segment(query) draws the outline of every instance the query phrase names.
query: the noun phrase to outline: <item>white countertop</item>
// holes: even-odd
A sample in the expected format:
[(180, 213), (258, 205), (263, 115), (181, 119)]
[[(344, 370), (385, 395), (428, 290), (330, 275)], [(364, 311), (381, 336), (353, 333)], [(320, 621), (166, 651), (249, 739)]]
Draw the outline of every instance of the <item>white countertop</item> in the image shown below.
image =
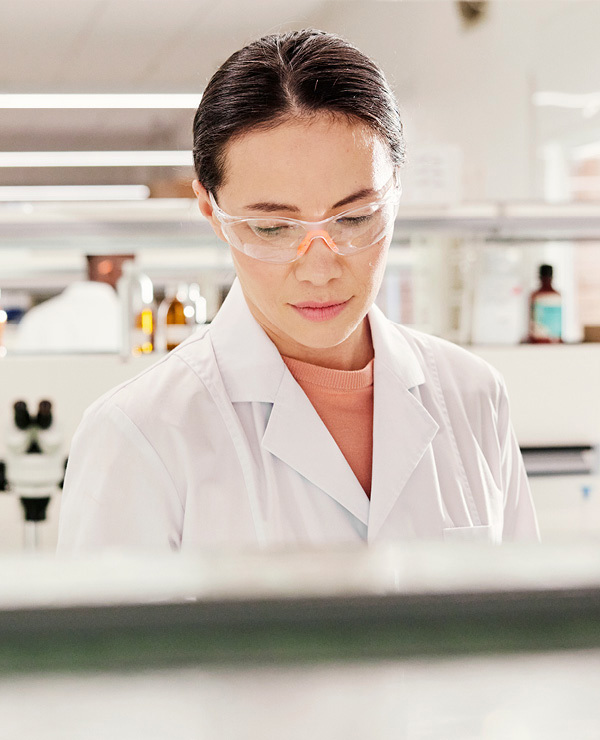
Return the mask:
[(0, 558), (0, 610), (23, 608), (218, 600), (261, 599), (333, 596), (371, 596), (395, 594), (431, 594), (588, 588), (600, 588), (600, 549), (595, 541), (583, 544), (537, 545), (492, 545), (432, 543), (331, 550), (257, 552), (215, 552), (198, 555), (180, 554), (170, 556), (136, 555), (115, 552), (75, 559), (65, 559), (47, 555), (13, 555)]

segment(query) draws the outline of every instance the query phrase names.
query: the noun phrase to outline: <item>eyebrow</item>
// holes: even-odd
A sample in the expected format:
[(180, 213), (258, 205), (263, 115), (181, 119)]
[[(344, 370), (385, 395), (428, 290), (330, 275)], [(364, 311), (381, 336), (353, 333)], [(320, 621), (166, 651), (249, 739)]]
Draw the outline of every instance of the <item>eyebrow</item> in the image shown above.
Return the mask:
[[(300, 209), (297, 207), (289, 204), (272, 202), (258, 202), (245, 206), (245, 209), (252, 210), (256, 210), (266, 212), (272, 212), (285, 211), (299, 213)], [(331, 208), (332, 210), (349, 204), (360, 199), (376, 194), (372, 188), (363, 188), (335, 203)]]
[(372, 188), (364, 188), (360, 190), (339, 201), (332, 206), (333, 209), (338, 208), (351, 203), (357, 200), (376, 194)]

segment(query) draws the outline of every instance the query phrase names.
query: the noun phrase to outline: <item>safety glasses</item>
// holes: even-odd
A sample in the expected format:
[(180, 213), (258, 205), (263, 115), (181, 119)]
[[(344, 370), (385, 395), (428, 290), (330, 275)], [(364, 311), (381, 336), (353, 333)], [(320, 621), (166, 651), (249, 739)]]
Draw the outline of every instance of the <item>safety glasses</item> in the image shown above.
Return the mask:
[(262, 261), (281, 264), (294, 262), (304, 255), (314, 239), (322, 239), (333, 252), (346, 256), (353, 255), (374, 245), (392, 232), (401, 193), (400, 185), (395, 185), (386, 196), (377, 201), (348, 210), (318, 222), (310, 222), (286, 217), (240, 218), (229, 215), (220, 209), (211, 192), (209, 198), (216, 218), (220, 223), (224, 235), (231, 246), (249, 256)]

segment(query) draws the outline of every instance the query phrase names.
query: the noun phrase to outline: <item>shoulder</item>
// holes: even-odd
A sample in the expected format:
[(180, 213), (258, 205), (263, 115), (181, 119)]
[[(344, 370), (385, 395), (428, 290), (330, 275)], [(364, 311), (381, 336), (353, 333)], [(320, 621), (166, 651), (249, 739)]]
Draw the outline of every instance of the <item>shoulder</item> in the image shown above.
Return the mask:
[(444, 391), (454, 390), (459, 393), (472, 393), (476, 391), (486, 394), (496, 395), (503, 387), (503, 379), (499, 372), (491, 365), (465, 348), (447, 340), (397, 324), (392, 324), (396, 332), (409, 346), (423, 370), (427, 380), (437, 380)]
[[(140, 428), (175, 419), (188, 409), (192, 399), (196, 402), (210, 399), (206, 382), (211, 370), (212, 351), (207, 331), (203, 327), (194, 336), (147, 368), (130, 379), (111, 389), (96, 400), (85, 412), (85, 418), (102, 416), (118, 409)], [(190, 363), (192, 357), (195, 361)]]
[(47, 328), (45, 322), (62, 310), (64, 300), (61, 294), (45, 300), (29, 309), (18, 324), (20, 332), (25, 327), (39, 323), (43, 324)]

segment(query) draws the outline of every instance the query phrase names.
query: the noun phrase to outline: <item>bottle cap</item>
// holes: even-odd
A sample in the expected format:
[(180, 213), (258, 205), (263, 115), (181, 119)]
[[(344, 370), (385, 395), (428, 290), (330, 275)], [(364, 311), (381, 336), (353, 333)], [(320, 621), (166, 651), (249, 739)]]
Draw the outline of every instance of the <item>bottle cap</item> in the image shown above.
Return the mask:
[(539, 270), (539, 274), (541, 278), (552, 278), (553, 276), (553, 269), (552, 265), (544, 264), (540, 266)]

